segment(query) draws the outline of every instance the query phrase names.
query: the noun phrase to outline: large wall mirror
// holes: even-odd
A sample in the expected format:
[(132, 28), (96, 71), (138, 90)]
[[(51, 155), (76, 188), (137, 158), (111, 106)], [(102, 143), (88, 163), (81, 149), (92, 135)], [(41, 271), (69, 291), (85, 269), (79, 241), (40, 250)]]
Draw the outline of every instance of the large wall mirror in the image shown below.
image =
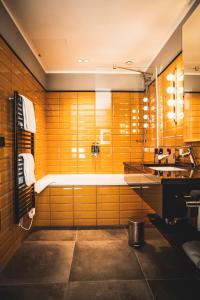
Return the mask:
[(200, 29), (200, 6), (199, 4), (195, 10), (183, 26), (182, 30), (183, 44), (182, 46), (183, 50), (184, 79), (184, 112), (185, 116), (184, 121), (184, 142), (191, 142), (200, 141)]

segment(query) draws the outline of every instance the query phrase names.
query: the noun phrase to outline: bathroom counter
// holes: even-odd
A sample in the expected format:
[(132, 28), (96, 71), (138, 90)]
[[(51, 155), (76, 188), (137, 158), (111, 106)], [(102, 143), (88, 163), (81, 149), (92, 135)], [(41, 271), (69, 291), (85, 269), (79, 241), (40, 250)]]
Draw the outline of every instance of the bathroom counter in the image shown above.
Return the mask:
[[(152, 164), (148, 163), (144, 164), (139, 164), (131, 162), (124, 162), (125, 173), (130, 175), (133, 174), (144, 174), (149, 177), (153, 180), (158, 182), (159, 181), (163, 184), (174, 184), (185, 183), (185, 184), (193, 182), (191, 181), (199, 182), (200, 184), (200, 168), (193, 168), (189, 165), (177, 165), (177, 167), (182, 168), (185, 170), (183, 171), (158, 171), (150, 169), (148, 166), (153, 166), (153, 162)], [(161, 166), (163, 165), (158, 165)]]

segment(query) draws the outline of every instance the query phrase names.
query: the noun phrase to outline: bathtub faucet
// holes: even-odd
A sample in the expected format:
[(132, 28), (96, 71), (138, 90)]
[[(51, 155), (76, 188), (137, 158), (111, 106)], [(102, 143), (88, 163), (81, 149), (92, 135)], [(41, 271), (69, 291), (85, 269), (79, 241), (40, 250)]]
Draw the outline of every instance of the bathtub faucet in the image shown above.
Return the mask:
[(91, 150), (92, 156), (98, 156), (98, 155), (100, 152), (100, 148), (99, 143), (92, 143)]

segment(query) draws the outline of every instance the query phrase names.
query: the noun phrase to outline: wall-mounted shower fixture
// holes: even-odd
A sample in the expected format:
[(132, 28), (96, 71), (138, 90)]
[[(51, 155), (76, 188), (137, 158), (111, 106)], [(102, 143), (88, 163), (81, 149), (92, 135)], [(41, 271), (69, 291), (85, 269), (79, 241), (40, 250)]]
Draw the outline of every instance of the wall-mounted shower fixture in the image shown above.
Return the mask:
[[(147, 140), (147, 131), (149, 127), (149, 120), (150, 122), (149, 113), (149, 106), (148, 91), (148, 87), (151, 81), (151, 79), (153, 75), (153, 73), (151, 73), (143, 71), (136, 69), (124, 67), (113, 65), (113, 69), (121, 69), (138, 73), (142, 75), (144, 81), (145, 89), (145, 95), (143, 99), (143, 128), (144, 132), (143, 137), (143, 142), (144, 146)], [(144, 161), (144, 150), (143, 152), (143, 156), (142, 160)]]
[(121, 69), (134, 72), (141, 74), (143, 77), (145, 84), (145, 86), (147, 81), (149, 83), (151, 80), (151, 76), (152, 78), (153, 73), (146, 72), (141, 70), (130, 68), (120, 66), (114, 65), (113, 64), (113, 68), (114, 70), (119, 69)]
[(100, 152), (100, 148), (99, 143), (92, 143), (91, 150), (92, 156), (96, 156), (94, 157), (98, 156), (98, 155)]

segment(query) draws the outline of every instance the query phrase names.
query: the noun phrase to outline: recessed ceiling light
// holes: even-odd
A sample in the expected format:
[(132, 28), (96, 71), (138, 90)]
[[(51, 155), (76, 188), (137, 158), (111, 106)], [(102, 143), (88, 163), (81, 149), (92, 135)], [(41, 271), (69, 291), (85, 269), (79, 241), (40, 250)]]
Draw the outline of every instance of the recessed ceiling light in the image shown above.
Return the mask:
[(133, 61), (129, 60), (130, 61), (127, 61), (124, 63), (130, 65), (133, 64)]
[(88, 63), (89, 62), (88, 59), (78, 59), (78, 62), (81, 63)]

